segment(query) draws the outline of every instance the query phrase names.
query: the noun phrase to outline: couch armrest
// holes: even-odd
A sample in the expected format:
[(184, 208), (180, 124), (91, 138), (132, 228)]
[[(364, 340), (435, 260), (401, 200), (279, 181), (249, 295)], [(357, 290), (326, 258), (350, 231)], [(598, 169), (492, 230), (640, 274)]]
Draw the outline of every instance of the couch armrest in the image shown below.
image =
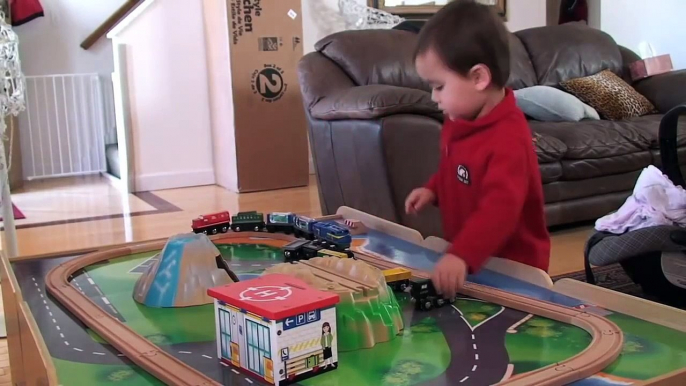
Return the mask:
[(325, 120), (358, 119), (370, 120), (396, 114), (412, 114), (436, 117), (442, 115), (437, 106), (431, 99), (431, 95), (425, 91), (388, 85), (376, 85), (368, 85), (336, 90), (317, 101), (310, 108), (310, 112), (313, 118)]
[(661, 113), (665, 113), (678, 105), (686, 103), (686, 70), (679, 70), (654, 76), (638, 81), (633, 85), (635, 89), (650, 100)]

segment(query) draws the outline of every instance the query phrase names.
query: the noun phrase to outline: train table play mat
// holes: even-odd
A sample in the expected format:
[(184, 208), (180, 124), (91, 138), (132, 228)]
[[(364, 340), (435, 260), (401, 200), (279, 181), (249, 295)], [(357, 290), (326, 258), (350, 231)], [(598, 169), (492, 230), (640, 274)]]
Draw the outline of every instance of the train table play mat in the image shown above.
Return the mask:
[[(297, 221), (298, 216), (255, 227), (258, 214), (251, 212), (236, 221), (243, 229), (233, 229), (229, 217), (216, 219), (217, 227), (194, 221), (194, 232), (157, 241), (109, 247), (99, 251), (3, 261), (2, 281), (12, 372), (14, 383), (62, 385), (267, 385), (279, 382), (279, 371), (300, 375), (290, 383), (302, 385), (537, 385), (560, 384), (589, 385), (686, 385), (686, 312), (566, 279), (554, 285), (543, 271), (495, 258), (479, 274), (469, 277), (463, 293), (441, 300), (419, 291), (446, 243), (439, 239), (423, 239), (417, 232), (345, 207), (336, 214), (313, 221), (323, 224), (315, 237), (329, 238), (328, 254), (286, 259), (285, 250), (301, 253), (312, 241), (298, 243), (305, 235), (292, 228), (280, 228), (281, 223)], [(350, 238), (347, 242), (340, 229), (350, 229)], [(281, 311), (273, 302), (289, 302)]]

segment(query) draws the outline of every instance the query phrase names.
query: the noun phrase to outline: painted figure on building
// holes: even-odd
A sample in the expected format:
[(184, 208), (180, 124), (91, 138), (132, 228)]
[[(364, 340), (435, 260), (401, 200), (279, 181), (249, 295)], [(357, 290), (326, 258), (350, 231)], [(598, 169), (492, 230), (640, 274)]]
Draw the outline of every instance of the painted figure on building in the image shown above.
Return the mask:
[(331, 330), (330, 325), (327, 321), (322, 326), (322, 331), (321, 344), (323, 351), (324, 364), (324, 368), (326, 368), (330, 365), (334, 367), (337, 366), (333, 363), (331, 363), (332, 359), (332, 351), (331, 344), (332, 346), (333, 337), (330, 330)]

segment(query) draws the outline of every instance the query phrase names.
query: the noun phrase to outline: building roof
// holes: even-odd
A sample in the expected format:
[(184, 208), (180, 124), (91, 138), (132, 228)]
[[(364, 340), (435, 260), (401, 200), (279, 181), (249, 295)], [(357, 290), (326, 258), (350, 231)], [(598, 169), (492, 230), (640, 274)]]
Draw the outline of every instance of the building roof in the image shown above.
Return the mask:
[(339, 298), (337, 294), (314, 289), (301, 280), (289, 275), (279, 274), (268, 274), (257, 278), (208, 289), (207, 295), (233, 306), (272, 320), (279, 320), (310, 311), (333, 306), (339, 302)]

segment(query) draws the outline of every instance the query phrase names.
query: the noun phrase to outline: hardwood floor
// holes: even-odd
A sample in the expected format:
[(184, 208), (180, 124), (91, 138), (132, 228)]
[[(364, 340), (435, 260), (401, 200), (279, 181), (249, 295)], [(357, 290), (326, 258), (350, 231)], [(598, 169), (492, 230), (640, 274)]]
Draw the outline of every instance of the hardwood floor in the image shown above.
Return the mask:
[(320, 216), (318, 193), (314, 183), (307, 187), (269, 192), (262, 192), (239, 195), (217, 186), (208, 186), (160, 191), (138, 195), (122, 194), (103, 177), (85, 177), (39, 182), (28, 182), (23, 190), (13, 193), (13, 203), (26, 215), (26, 219), (16, 221), (20, 255), (36, 255), (136, 241), (142, 241), (169, 236), (190, 231), (190, 220), (199, 215), (225, 210), (233, 213), (242, 210), (256, 210), (264, 212), (279, 211), (292, 211), (311, 216)]
[[(13, 202), (28, 217), (23, 220), (17, 220), (20, 255), (33, 255), (96, 247), (132, 241), (142, 241), (169, 236), (190, 231), (190, 220), (197, 215), (224, 210), (235, 212), (243, 210), (274, 211), (290, 211), (311, 216), (321, 215), (318, 193), (314, 177), (307, 187), (238, 195), (218, 186), (208, 186), (158, 191), (137, 195), (123, 194), (115, 188), (104, 177), (81, 177), (27, 182), (23, 189), (13, 193)], [(583, 269), (583, 246), (592, 228), (583, 227), (554, 232), (550, 272), (553, 276)]]

